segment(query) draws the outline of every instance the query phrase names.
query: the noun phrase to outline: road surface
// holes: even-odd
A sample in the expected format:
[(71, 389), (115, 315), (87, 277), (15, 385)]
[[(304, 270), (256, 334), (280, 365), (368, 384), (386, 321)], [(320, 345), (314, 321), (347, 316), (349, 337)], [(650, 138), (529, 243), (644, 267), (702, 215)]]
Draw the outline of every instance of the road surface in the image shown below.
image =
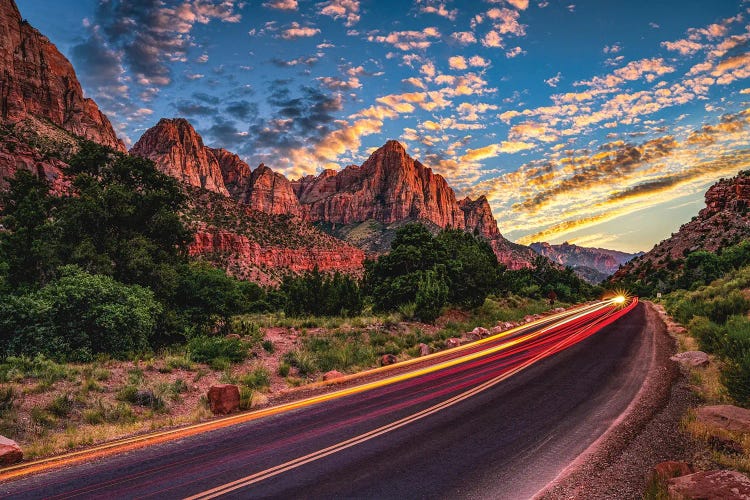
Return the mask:
[(648, 369), (653, 334), (645, 327), (644, 304), (636, 304), (622, 311), (613, 303), (603, 303), (549, 325), (544, 323), (462, 350), (460, 355), (436, 360), (443, 363), (416, 373), (402, 373), (371, 388), (277, 414), (175, 440), (10, 480), (0, 483), (0, 497), (21, 498), (279, 498), (527, 498), (538, 492), (609, 427), (638, 392)]

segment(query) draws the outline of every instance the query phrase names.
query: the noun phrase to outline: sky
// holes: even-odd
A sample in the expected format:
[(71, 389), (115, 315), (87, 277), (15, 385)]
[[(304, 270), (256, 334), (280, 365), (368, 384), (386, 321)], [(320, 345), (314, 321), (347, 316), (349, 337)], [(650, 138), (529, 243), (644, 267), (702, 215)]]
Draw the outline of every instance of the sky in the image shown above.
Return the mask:
[(704, 192), (714, 181), (750, 167), (750, 0), (581, 1), (577, 0), (397, 0), (16, 0), (22, 15), (52, 40), (72, 62), (87, 95), (93, 97), (129, 146), (162, 117), (187, 117), (209, 145), (235, 151), (253, 167), (262, 162), (292, 178), (361, 163), (389, 138), (402, 141), (410, 155), (446, 178), (459, 197), (487, 195), (502, 234), (525, 245), (534, 241), (565, 242), (630, 251), (648, 250), (701, 210)]

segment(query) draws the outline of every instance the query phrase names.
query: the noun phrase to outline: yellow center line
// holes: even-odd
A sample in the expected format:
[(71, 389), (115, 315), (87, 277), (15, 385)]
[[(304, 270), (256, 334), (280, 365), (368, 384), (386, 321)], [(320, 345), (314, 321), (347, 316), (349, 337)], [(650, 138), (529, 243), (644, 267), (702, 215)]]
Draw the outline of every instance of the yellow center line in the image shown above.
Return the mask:
[[(378, 388), (454, 366), (511, 347), (547, 332), (552, 328), (575, 320), (590, 313), (611, 306), (612, 300), (606, 300), (592, 305), (579, 308), (535, 321), (508, 331), (450, 350), (453, 353), (492, 341), (522, 330), (561, 317), (568, 316), (566, 320), (549, 325), (536, 332), (524, 335), (490, 348), (399, 375), (284, 404), (170, 430), (152, 433), (118, 440), (82, 450), (0, 469), (0, 482), (22, 476), (139, 448), (154, 444), (175, 440), (209, 431), (243, 423)], [(399, 367), (430, 358), (426, 356), (387, 367)]]

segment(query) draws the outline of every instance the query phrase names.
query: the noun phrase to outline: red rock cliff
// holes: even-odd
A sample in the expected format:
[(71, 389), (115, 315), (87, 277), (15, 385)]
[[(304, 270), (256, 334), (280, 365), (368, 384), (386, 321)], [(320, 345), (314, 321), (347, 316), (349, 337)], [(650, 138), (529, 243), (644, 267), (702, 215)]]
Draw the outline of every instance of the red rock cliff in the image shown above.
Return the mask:
[(469, 231), (474, 231), (488, 239), (492, 239), (501, 235), (486, 196), (483, 195), (472, 201), (469, 197), (462, 199), (457, 203), (464, 214), (465, 228)]
[(124, 152), (125, 148), (117, 136), (109, 121), (99, 109), (94, 101), (85, 97), (72, 65), (49, 40), (24, 20), (13, 0), (0, 0), (0, 120), (6, 123), (14, 123), (25, 119), (30, 115), (47, 120), (73, 134)]
[(130, 153), (151, 159), (161, 171), (189, 185), (203, 188), (220, 194), (229, 195), (224, 183), (221, 169), (218, 162), (211, 149), (204, 145), (201, 137), (187, 120), (180, 118), (175, 119), (161, 119), (157, 125), (147, 130), (130, 151)]
[(216, 149), (212, 148), (208, 148), (219, 163), (224, 185), (231, 197), (241, 203), (247, 203), (248, 201), (245, 197), (249, 195), (248, 189), (250, 178), (250, 167), (236, 154), (222, 148)]
[(272, 214), (288, 214), (301, 217), (302, 211), (300, 204), (289, 180), (281, 174), (274, 172), (264, 164), (260, 164), (251, 174), (245, 197), (249, 205), (256, 210)]
[(464, 216), (456, 201), (455, 194), (444, 179), (410, 157), (398, 141), (388, 141), (385, 145), (375, 151), (361, 167), (350, 166), (337, 173), (327, 171), (314, 178), (305, 178), (295, 184), (300, 201), (311, 220), (345, 224), (373, 219), (386, 224), (406, 219), (421, 219), (430, 221), (441, 227), (464, 228)]

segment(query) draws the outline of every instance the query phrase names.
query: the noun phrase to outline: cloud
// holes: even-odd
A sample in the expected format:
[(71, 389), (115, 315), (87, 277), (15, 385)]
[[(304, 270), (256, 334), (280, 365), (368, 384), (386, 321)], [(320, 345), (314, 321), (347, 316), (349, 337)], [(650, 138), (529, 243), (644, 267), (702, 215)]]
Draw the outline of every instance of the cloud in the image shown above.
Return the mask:
[(167, 6), (159, 0), (112, 0), (104, 2), (99, 2), (89, 26), (89, 36), (80, 46), (102, 45), (100, 51), (120, 54), (118, 62), (134, 74), (136, 83), (146, 86), (163, 86), (171, 83), (171, 72), (167, 63), (186, 60), (186, 54), (192, 43), (190, 34), (195, 24), (207, 24), (213, 20), (234, 23), (239, 22), (241, 16), (236, 11), (235, 1), (229, 0), (185, 0), (174, 6)]
[(447, 9), (445, 1), (435, 0), (417, 0), (417, 4), (421, 13), (430, 13), (435, 14), (455, 22), (455, 20), (458, 13), (458, 9)]
[(298, 0), (270, 0), (262, 4), (264, 7), (281, 10), (298, 10)]
[(283, 60), (275, 58), (270, 60), (271, 63), (278, 67), (292, 67), (302, 65), (310, 67), (314, 65), (318, 62), (318, 58), (314, 56), (301, 56), (297, 58), (290, 60)]
[(320, 29), (316, 28), (308, 27), (304, 27), (295, 22), (293, 22), (289, 28), (285, 29), (281, 32), (281, 38), (289, 40), (289, 39), (293, 39), (307, 37), (311, 37), (316, 35), (320, 33)]
[(703, 48), (703, 45), (694, 41), (686, 39), (683, 39), (672, 42), (666, 41), (661, 42), (661, 45), (670, 51), (675, 51), (679, 53), (684, 56), (693, 54), (697, 52)]
[(229, 102), (225, 108), (225, 112), (232, 116), (233, 118), (247, 122), (255, 119), (258, 115), (258, 104), (249, 102), (245, 100), (241, 100)]
[(362, 87), (359, 79), (355, 76), (351, 76), (347, 79), (343, 79), (335, 77), (318, 77), (317, 80), (321, 82), (324, 86), (332, 90), (349, 90), (358, 88)]
[(544, 83), (551, 87), (557, 87), (562, 77), (561, 76), (561, 72), (558, 72), (556, 75), (548, 79), (544, 80)]
[(468, 68), (466, 60), (463, 56), (453, 56), (449, 58), (449, 68), (459, 70), (464, 70)]
[(511, 5), (520, 10), (524, 10), (528, 8), (529, 2), (529, 0), (507, 0), (507, 3)]
[(350, 27), (359, 22), (360, 18), (359, 12), (360, 6), (359, 0), (330, 0), (323, 3), (320, 13), (333, 18), (337, 20), (340, 19), (345, 19), (345, 26)]
[(465, 32), (455, 32), (451, 34), (451, 38), (460, 44), (465, 45), (471, 44), (477, 42), (476, 36), (470, 30)]
[(505, 54), (507, 58), (513, 58), (517, 56), (525, 53), (521, 47), (517, 46), (508, 50)]
[(378, 36), (372, 35), (368, 36), (368, 41), (389, 44), (403, 51), (416, 50), (423, 50), (429, 48), (432, 43), (431, 39), (437, 39), (441, 36), (436, 27), (427, 27), (420, 31), (404, 31), (392, 32), (385, 36)]
[(465, 154), (461, 158), (461, 160), (467, 162), (480, 161), (489, 158), (498, 156), (501, 153), (514, 153), (533, 148), (535, 144), (519, 141), (503, 141), (502, 143), (489, 145), (481, 148), (473, 149), (467, 149)]

